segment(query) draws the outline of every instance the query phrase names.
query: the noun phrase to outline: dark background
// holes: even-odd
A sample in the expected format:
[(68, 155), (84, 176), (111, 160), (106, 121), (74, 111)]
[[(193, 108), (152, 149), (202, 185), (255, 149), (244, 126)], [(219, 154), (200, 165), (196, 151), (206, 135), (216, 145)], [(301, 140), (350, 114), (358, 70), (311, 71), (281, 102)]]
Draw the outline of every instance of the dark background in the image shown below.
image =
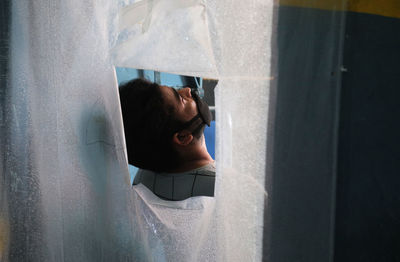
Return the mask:
[(269, 167), (266, 187), (269, 194), (264, 231), (264, 260), (273, 262), (314, 261), (329, 261), (342, 262), (369, 261), (373, 262), (400, 261), (400, 153), (399, 144), (400, 126), (399, 122), (400, 108), (400, 19), (368, 14), (282, 6), (277, 9), (275, 18), (278, 22), (275, 37), (276, 58), (274, 72), (276, 79), (273, 84), (270, 113), (274, 123), (270, 124), (269, 136), (273, 138), (273, 144), (269, 149)]

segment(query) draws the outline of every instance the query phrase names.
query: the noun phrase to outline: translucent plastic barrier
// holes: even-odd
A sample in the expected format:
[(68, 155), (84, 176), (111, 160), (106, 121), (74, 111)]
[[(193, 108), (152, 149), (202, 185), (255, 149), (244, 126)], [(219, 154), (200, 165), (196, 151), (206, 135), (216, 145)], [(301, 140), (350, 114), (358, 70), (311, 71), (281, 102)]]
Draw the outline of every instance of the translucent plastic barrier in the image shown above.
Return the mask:
[(11, 17), (8, 83), (5, 87), (2, 108), (3, 123), (2, 135), (3, 179), (1, 183), (1, 231), (10, 235), (6, 240), (2, 240), (1, 257), (6, 261), (115, 261), (132, 258), (131, 253), (129, 187), (117, 88), (114, 69), (108, 57), (111, 26), (109, 19), (116, 10), (111, 1), (39, 1), (29, 2), (14, 1), (8, 11)]
[(118, 66), (131, 67), (143, 69), (149, 69), (185, 75), (190, 75), (208, 77), (217, 77), (216, 68), (210, 41), (207, 18), (207, 3), (203, 0), (142, 0), (121, 9), (119, 16), (119, 27), (120, 33), (118, 39), (118, 44), (113, 50), (114, 60)]
[[(2, 98), (2, 118), (1, 141), (2, 171), (0, 209), (0, 260), (6, 261), (260, 261), (262, 256), (263, 214), (267, 193), (264, 187), (269, 86), (273, 0), (233, 1), (147, 1), (147, 15), (141, 23), (141, 31), (134, 31), (137, 38), (118, 36), (117, 24), (119, 11), (116, 1), (52, 1), (40, 0), (32, 2), (13, 1), (12, 5), (2, 6), (4, 13), (10, 14), (8, 68)], [(217, 172), (216, 196), (212, 198), (203, 197), (172, 204), (153, 202), (145, 205), (139, 197), (147, 192), (130, 189), (114, 65), (126, 66), (208, 77), (217, 77), (220, 81), (216, 91), (217, 125), (217, 143), (216, 150)], [(134, 29), (138, 21), (127, 19), (124, 30)], [(174, 208), (191, 210), (174, 219)], [(115, 59), (110, 58), (110, 48)]]

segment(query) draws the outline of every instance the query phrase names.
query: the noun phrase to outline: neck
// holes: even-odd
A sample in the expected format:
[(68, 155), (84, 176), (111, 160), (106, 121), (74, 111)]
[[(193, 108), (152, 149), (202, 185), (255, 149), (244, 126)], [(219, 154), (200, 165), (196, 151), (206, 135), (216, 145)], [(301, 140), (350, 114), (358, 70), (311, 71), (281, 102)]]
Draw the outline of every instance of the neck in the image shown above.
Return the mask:
[(180, 153), (182, 157), (182, 164), (177, 168), (171, 171), (174, 172), (184, 172), (192, 170), (209, 164), (213, 162), (215, 162), (214, 161), (208, 152), (204, 141), (204, 137), (202, 137), (201, 141), (198, 141), (198, 143), (193, 144), (189, 151), (182, 152)]

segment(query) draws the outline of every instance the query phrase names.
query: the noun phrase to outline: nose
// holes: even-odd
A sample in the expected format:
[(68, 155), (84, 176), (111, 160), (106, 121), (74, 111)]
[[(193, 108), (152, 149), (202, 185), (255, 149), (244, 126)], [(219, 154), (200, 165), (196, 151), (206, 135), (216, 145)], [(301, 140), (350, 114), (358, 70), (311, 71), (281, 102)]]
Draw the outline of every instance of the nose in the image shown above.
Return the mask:
[(192, 97), (191, 94), (191, 89), (187, 87), (185, 88), (183, 88), (179, 90), (180, 94), (186, 97), (192, 98), (190, 97)]

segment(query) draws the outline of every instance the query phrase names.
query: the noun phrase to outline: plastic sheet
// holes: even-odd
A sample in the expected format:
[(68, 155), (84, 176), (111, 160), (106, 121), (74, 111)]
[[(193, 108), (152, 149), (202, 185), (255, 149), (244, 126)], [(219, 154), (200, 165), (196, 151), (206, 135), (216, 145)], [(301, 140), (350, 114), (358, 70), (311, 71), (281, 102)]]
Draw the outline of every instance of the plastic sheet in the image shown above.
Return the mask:
[(204, 0), (143, 0), (127, 6), (120, 11), (119, 24), (119, 28), (120, 32), (116, 47), (113, 50), (114, 64), (117, 66), (128, 67), (132, 67), (140, 69), (152, 69), (156, 68), (160, 71), (184, 75), (188, 75), (210, 77), (216, 77), (216, 70), (214, 57), (212, 52), (206, 13), (206, 4)]
[[(16, 1), (7, 11), (11, 18), (11, 44), (7, 90), (3, 94), (2, 116), (5, 123), (2, 128), (3, 179), (1, 183), (1, 202), (0, 232), (7, 232), (0, 242), (0, 257), (7, 261), (260, 261), (262, 257), (263, 214), (267, 193), (264, 187), (268, 106), (273, 1), (257, 0), (249, 1), (192, 1), (182, 9), (182, 1), (175, 1), (175, 8), (168, 9), (167, 1), (148, 1), (143, 3), (151, 4), (150, 17), (139, 29), (140, 35), (114, 47), (117, 36), (116, 26), (117, 8), (115, 1), (52, 1), (41, 0), (30, 3)], [(158, 200), (141, 187), (130, 188), (114, 68), (109, 55), (111, 46), (118, 59), (127, 58), (118, 65), (191, 75), (216, 77), (220, 80), (216, 93), (217, 123), (217, 171), (216, 194), (214, 198), (201, 197), (174, 203)], [(137, 29), (133, 21), (123, 20), (127, 29)], [(189, 33), (189, 42), (181, 40)]]
[(3, 171), (1, 209), (1, 227), (11, 236), (6, 240), (2, 240), (4, 248), (1, 257), (6, 261), (115, 261), (132, 258), (130, 241), (129, 196), (130, 189), (125, 154), (117, 88), (114, 69), (108, 56), (111, 26), (106, 23), (116, 11), (111, 1), (48, 1), (18, 2), (10, 4), (10, 39), (8, 84), (3, 94), (2, 114), (4, 118), (2, 133), (2, 146)]
[(137, 261), (216, 261), (216, 257), (218, 249), (216, 238), (217, 221), (214, 215), (215, 199), (211, 197), (194, 197), (184, 201), (166, 201), (159, 198), (143, 185), (140, 184), (133, 187), (133, 194), (132, 199), (134, 206), (133, 235), (135, 246), (132, 251)]
[[(160, 240), (169, 236), (176, 236), (173, 241), (181, 241), (188, 235), (197, 236), (197, 228), (202, 227), (203, 238), (190, 239), (189, 243), (197, 242), (196, 248), (188, 248), (185, 253), (172, 252), (166, 254), (170, 261), (189, 258), (192, 253), (196, 255), (191, 261), (204, 261), (199, 257), (206, 257), (205, 261), (262, 261), (263, 239), (264, 207), (268, 195), (265, 189), (266, 155), (269, 90), (270, 78), (271, 40), (273, 3), (266, 1), (237, 2), (225, 1), (207, 1), (205, 9), (208, 20), (212, 52), (215, 57), (219, 82), (216, 88), (217, 132), (216, 157), (217, 173), (215, 208), (212, 213), (205, 210), (201, 220), (195, 220), (182, 233), (180, 227), (169, 226), (175, 219), (161, 219), (157, 216), (165, 217), (168, 211), (154, 213), (152, 205), (143, 206), (144, 201), (134, 200), (136, 206), (142, 206), (135, 216), (140, 216), (144, 209), (156, 225), (163, 224)], [(152, 43), (152, 47), (169, 55), (160, 62), (152, 65), (154, 70), (164, 71), (163, 63), (168, 64), (167, 71), (173, 72), (180, 65), (175, 65), (175, 60), (185, 58), (186, 45), (179, 45), (182, 52), (175, 54), (169, 51), (170, 47), (161, 42)], [(123, 65), (135, 68), (141, 68), (140, 56), (131, 55), (129, 63)], [(216, 248), (211, 250), (203, 249), (204, 243), (216, 241)], [(197, 61), (189, 59), (185, 62), (191, 63), (191, 68), (197, 68)], [(176, 244), (164, 242), (164, 248), (170, 250)], [(154, 257), (154, 252), (147, 249), (147, 257)], [(216, 219), (216, 228), (201, 225), (212, 225)], [(144, 234), (154, 236), (150, 229)], [(190, 221), (192, 215), (189, 211), (186, 215)], [(182, 238), (176, 235), (175, 231), (181, 232)], [(199, 69), (187, 74), (199, 73)], [(140, 227), (144, 228), (147, 222), (143, 222)]]

